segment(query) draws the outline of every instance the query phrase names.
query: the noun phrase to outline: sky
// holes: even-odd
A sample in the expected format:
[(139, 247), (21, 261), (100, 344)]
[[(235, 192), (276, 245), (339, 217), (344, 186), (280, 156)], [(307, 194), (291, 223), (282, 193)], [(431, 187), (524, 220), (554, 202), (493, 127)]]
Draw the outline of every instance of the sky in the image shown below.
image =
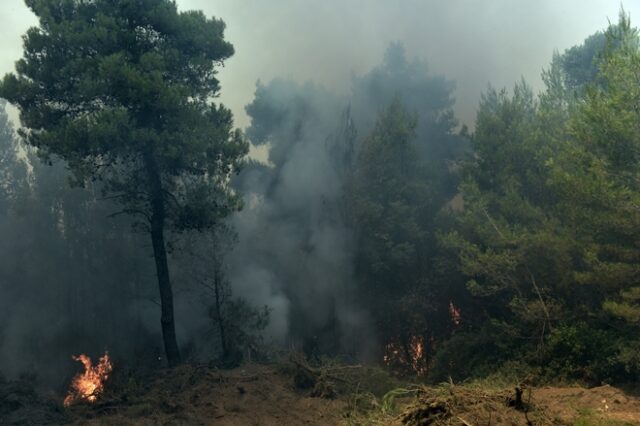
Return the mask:
[[(352, 75), (365, 73), (379, 63), (389, 42), (403, 42), (409, 56), (425, 59), (433, 71), (456, 81), (456, 113), (461, 122), (473, 127), (475, 113), (481, 94), (489, 83), (496, 88), (510, 87), (522, 77), (537, 90), (542, 86), (540, 72), (548, 65), (554, 50), (562, 51), (581, 42), (587, 36), (606, 27), (609, 20), (616, 21), (620, 6), (631, 14), (632, 23), (640, 23), (640, 0), (481, 0), (176, 0), (180, 10), (201, 9), (209, 16), (221, 17), (227, 24), (226, 38), (234, 44), (236, 53), (220, 72), (222, 90), (220, 100), (234, 111), (237, 126), (243, 128), (249, 124), (243, 107), (252, 100), (257, 80), (267, 82), (276, 77), (286, 77), (301, 81), (313, 80), (340, 92), (348, 93)], [(13, 64), (21, 55), (21, 35), (37, 21), (22, 0), (0, 0), (0, 76), (13, 70)], [(12, 118), (16, 118), (16, 111), (10, 111)]]

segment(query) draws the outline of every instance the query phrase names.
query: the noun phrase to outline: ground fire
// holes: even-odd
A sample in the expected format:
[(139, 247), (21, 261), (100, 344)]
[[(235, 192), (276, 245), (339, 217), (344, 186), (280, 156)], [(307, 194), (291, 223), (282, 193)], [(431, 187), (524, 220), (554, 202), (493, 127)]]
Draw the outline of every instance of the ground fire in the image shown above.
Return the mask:
[(82, 401), (86, 401), (92, 403), (96, 401), (98, 397), (103, 391), (105, 382), (109, 376), (113, 368), (108, 353), (105, 352), (96, 365), (93, 365), (90, 357), (84, 354), (72, 357), (73, 359), (82, 363), (84, 367), (84, 371), (78, 374), (73, 378), (68, 395), (64, 398), (64, 406), (68, 407), (73, 404)]
[(425, 342), (424, 337), (416, 335), (417, 336), (411, 336), (406, 345), (397, 342), (393, 342), (385, 345), (385, 354), (383, 359), (384, 365), (414, 372), (419, 376), (425, 375), (428, 371), (425, 356), (424, 358)]
[(452, 323), (456, 326), (459, 326), (462, 322), (462, 318), (460, 309), (456, 307), (453, 303), (453, 301), (449, 301), (449, 311), (451, 318)]

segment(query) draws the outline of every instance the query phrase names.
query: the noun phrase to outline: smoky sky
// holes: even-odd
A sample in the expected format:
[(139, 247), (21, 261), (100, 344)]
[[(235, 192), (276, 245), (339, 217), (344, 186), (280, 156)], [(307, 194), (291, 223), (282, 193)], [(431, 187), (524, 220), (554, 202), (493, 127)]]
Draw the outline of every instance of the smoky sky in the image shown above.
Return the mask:
[[(221, 100), (234, 111), (237, 125), (243, 128), (249, 124), (243, 107), (252, 101), (256, 80), (267, 82), (276, 77), (290, 78), (300, 81), (312, 80), (338, 91), (348, 92), (352, 74), (360, 75), (376, 65), (390, 42), (399, 41), (406, 47), (408, 56), (427, 60), (432, 70), (456, 81), (456, 114), (462, 122), (472, 126), (480, 95), (489, 83), (498, 88), (510, 87), (523, 76), (536, 90), (542, 87), (540, 72), (549, 63), (554, 49), (561, 51), (581, 42), (588, 35), (607, 26), (608, 20), (615, 21), (621, 4), (630, 15), (633, 23), (640, 18), (640, 2), (603, 0), (544, 0), (532, 1), (516, 0), (353, 0), (177, 0), (180, 9), (202, 9), (207, 15), (222, 18), (227, 24), (226, 38), (235, 45), (236, 53), (220, 72), (222, 87)], [(1, 0), (0, 9), (3, 24), (0, 28), (0, 74), (12, 71), (14, 61), (21, 56), (21, 34), (37, 21), (21, 0)]]

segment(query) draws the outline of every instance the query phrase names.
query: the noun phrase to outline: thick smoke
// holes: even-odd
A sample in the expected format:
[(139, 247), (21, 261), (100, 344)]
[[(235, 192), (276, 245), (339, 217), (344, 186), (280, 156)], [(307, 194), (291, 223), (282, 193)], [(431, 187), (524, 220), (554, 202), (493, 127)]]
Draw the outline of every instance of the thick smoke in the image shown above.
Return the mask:
[(331, 148), (338, 142), (337, 135), (341, 114), (347, 103), (321, 87), (312, 84), (300, 85), (291, 81), (275, 80), (267, 85), (258, 84), (255, 101), (246, 108), (254, 120), (247, 134), (255, 145), (270, 143), (269, 166), (253, 163), (242, 175), (240, 185), (246, 196), (246, 209), (232, 221), (241, 239), (231, 259), (231, 280), (236, 291), (255, 303), (267, 303), (273, 310), (270, 330), (276, 340), (283, 342), (292, 336), (295, 345), (305, 336), (327, 335), (325, 341), (338, 341), (352, 338), (351, 334), (366, 328), (366, 319), (348, 301), (352, 299), (352, 236), (341, 210), (343, 182), (340, 169), (340, 151)]
[(367, 357), (375, 340), (369, 314), (360, 303), (354, 276), (355, 234), (349, 216), (349, 203), (345, 189), (356, 161), (358, 142), (370, 132), (380, 111), (397, 96), (418, 119), (416, 142), (422, 155), (435, 167), (442, 167), (459, 149), (453, 130), (456, 125), (452, 112), (454, 84), (442, 77), (430, 74), (424, 60), (407, 60), (402, 44), (390, 45), (381, 64), (365, 74), (353, 78), (351, 94), (341, 97), (314, 83), (299, 84), (290, 80), (276, 79), (267, 84), (258, 83), (254, 101), (245, 108), (252, 121), (246, 133), (253, 145), (269, 145), (268, 164), (253, 163), (240, 176), (238, 186), (245, 195), (246, 209), (231, 220), (239, 235), (239, 243), (230, 258), (230, 279), (236, 291), (255, 303), (265, 303), (273, 309), (271, 331), (275, 339), (324, 353), (347, 353), (357, 357)]
[[(290, 77), (298, 81), (312, 80), (343, 93), (350, 92), (352, 72), (361, 76), (377, 64), (390, 41), (398, 40), (404, 44), (410, 56), (424, 57), (431, 60), (434, 72), (445, 75), (458, 82), (455, 95), (457, 99), (456, 114), (464, 124), (472, 126), (480, 96), (489, 82), (496, 87), (512, 87), (522, 76), (536, 89), (544, 88), (539, 72), (547, 64), (554, 49), (561, 51), (579, 43), (587, 36), (616, 18), (621, 2), (602, 0), (541, 0), (534, 2), (507, 0), (448, 1), (432, 0), (406, 0), (395, 2), (384, 0), (326, 0), (318, 2), (287, 0), (268, 2), (257, 0), (177, 0), (178, 6), (183, 9), (198, 8), (210, 15), (222, 17), (228, 25), (226, 33), (236, 48), (236, 53), (221, 72), (222, 101), (232, 108), (241, 126), (249, 123), (242, 109), (253, 97), (253, 83), (258, 79), (266, 81), (279, 77)], [(624, 0), (623, 5), (633, 18), (640, 16), (640, 3)]]

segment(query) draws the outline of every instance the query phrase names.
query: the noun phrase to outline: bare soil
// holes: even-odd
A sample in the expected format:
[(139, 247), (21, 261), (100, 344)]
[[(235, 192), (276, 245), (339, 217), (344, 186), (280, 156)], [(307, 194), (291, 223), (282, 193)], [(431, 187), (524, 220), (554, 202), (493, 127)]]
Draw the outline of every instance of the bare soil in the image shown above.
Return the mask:
[(296, 389), (292, 377), (284, 374), (278, 366), (248, 365), (231, 371), (221, 371), (203, 366), (197, 367), (185, 365), (162, 374), (141, 394), (135, 394), (135, 389), (115, 399), (105, 399), (93, 405), (79, 405), (68, 409), (77, 425), (182, 425), (259, 426), (336, 425), (340, 423), (346, 404), (344, 400), (336, 399), (332, 400), (309, 396), (308, 392), (302, 392)]
[[(629, 393), (609, 385), (589, 389), (578, 387), (544, 387), (523, 389), (521, 407), (515, 407), (515, 389), (487, 389), (482, 387), (445, 385), (437, 387), (414, 386), (398, 387), (383, 397), (391, 385), (396, 386), (398, 382), (389, 381), (382, 384), (380, 371), (356, 367), (337, 368), (330, 374), (304, 378), (295, 366), (289, 365), (248, 365), (232, 370), (223, 371), (205, 366), (184, 365), (175, 369), (158, 372), (146, 379), (114, 379), (113, 383), (107, 383), (107, 391), (96, 404), (78, 404), (65, 409), (61, 406), (64, 395), (46, 398), (36, 395), (25, 383), (0, 381), (0, 425), (172, 425), (266, 426), (323, 425), (460, 425), (464, 426), (507, 425), (598, 425), (607, 426), (640, 425), (640, 400), (633, 388)], [(376, 374), (375, 381), (366, 381)]]
[(576, 387), (560, 388), (546, 387), (534, 390), (533, 394), (541, 408), (558, 418), (568, 421), (582, 417), (592, 417), (632, 424), (640, 424), (640, 400), (636, 393), (640, 388), (632, 389), (636, 396), (632, 396), (617, 388), (607, 385), (588, 389)]

